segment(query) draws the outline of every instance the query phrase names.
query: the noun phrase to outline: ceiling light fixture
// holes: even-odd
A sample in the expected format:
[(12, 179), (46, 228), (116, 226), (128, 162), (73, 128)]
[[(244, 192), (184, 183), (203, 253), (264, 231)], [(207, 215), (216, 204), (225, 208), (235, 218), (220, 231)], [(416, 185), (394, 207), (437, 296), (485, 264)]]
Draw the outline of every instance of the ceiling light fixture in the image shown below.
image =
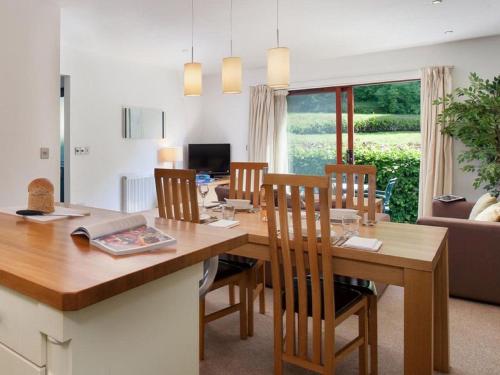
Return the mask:
[(444, 32), (446, 36), (447, 35), (454, 33), (454, 31), (452, 30), (447, 30)]
[(280, 47), (279, 20), (279, 0), (276, 0), (277, 11), (276, 16), (276, 24), (277, 46), (276, 48), (268, 49), (267, 70), (267, 83), (269, 87), (277, 89), (289, 88), (290, 72), (290, 52), (288, 48), (284, 47)]
[(191, 27), (191, 62), (184, 64), (184, 96), (200, 96), (202, 93), (202, 67), (201, 63), (194, 62), (194, 0), (192, 0), (191, 16), (192, 20)]
[(433, 4), (441, 4), (443, 0), (433, 0), (432, 3)]
[(233, 39), (232, 35), (233, 25), (233, 0), (230, 0), (230, 57), (223, 58), (222, 67), (222, 81), (223, 93), (228, 94), (237, 94), (241, 93), (242, 79), (242, 66), (241, 57), (233, 57)]

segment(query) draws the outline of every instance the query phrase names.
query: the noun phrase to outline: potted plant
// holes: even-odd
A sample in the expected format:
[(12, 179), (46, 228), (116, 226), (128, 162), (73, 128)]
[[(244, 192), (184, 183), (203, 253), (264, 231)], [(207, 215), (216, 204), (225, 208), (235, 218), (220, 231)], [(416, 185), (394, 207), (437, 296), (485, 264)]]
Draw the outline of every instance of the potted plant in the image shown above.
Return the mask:
[(468, 148), (458, 156), (458, 160), (464, 172), (476, 172), (477, 176), (472, 184), (476, 189), (482, 187), (494, 197), (500, 196), (500, 74), (491, 80), (481, 78), (475, 73), (471, 73), (469, 77), (471, 86), (464, 88), (458, 88), (451, 94), (434, 102), (435, 105), (444, 105), (444, 110), (438, 117), (438, 122), (441, 126), (442, 133), (447, 134), (461, 141)]

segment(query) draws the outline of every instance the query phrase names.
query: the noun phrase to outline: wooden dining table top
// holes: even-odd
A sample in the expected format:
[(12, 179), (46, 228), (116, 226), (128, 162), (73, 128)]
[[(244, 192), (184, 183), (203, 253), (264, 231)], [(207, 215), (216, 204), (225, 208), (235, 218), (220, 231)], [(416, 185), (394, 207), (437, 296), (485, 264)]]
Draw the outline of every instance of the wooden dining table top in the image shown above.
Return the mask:
[[(414, 269), (426, 271), (431, 271), (436, 265), (447, 240), (448, 232), (447, 228), (410, 224), (386, 222), (379, 222), (372, 226), (360, 225), (359, 231), (361, 237), (376, 238), (382, 241), (382, 246), (378, 252), (373, 252), (340, 247), (333, 247), (333, 255), (340, 258), (353, 259), (373, 263)], [(262, 220), (259, 213), (250, 213), (238, 212), (235, 219), (240, 222), (239, 229), (248, 233), (248, 242), (256, 245), (269, 245), (267, 223)], [(333, 225), (332, 229), (337, 233), (342, 234), (342, 225)], [(269, 260), (269, 255), (264, 256), (262, 251), (258, 252), (258, 259)], [(248, 256), (252, 254), (252, 249), (247, 249)]]
[(160, 223), (149, 217), (148, 223), (177, 239), (177, 243), (172, 246), (146, 253), (122, 256), (112, 256), (92, 246), (86, 237), (78, 236), (71, 236), (71, 232), (79, 226), (99, 222), (124, 215), (117, 212), (98, 209), (90, 209), (91, 215), (87, 217), (66, 219), (44, 224), (36, 223), (14, 215), (0, 214), (0, 284), (27, 296), (60, 310), (78, 310), (138, 286), (198, 263), (206, 259), (247, 243), (247, 233), (240, 228), (228, 230), (180, 221), (164, 220)]

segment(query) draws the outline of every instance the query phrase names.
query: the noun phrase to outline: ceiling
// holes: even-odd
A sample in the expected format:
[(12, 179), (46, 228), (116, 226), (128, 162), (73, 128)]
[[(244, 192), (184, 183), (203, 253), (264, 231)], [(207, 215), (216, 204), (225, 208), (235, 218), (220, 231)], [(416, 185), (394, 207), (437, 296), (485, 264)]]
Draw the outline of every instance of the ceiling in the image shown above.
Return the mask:
[[(441, 4), (433, 5), (431, 0), (280, 0), (280, 25), (281, 45), (290, 47), (294, 64), (310, 60), (320, 60), (379, 51), (389, 50), (500, 34), (500, 0), (444, 0)], [(59, 0), (62, 7), (62, 41), (63, 45), (99, 54), (178, 69), (190, 59), (191, 33), (191, 0)], [(276, 4), (274, 0), (233, 0), (233, 28), (234, 54), (242, 57), (246, 67), (264, 67), (266, 59), (266, 49), (275, 46)], [(195, 59), (203, 63), (204, 72), (218, 72), (221, 58), (229, 55), (229, 0), (195, 0)], [(444, 32), (453, 29), (453, 34)]]

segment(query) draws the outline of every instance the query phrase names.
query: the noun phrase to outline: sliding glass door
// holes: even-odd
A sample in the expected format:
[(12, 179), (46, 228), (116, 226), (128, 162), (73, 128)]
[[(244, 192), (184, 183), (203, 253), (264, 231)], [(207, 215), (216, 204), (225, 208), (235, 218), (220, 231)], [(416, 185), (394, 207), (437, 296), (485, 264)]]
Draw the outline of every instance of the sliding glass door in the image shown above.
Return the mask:
[(291, 91), (288, 97), (288, 139), (289, 169), (291, 173), (315, 175), (323, 174), (325, 164), (342, 163), (372, 164), (377, 166), (377, 188), (384, 191), (391, 180), (397, 179), (393, 195), (389, 197), (391, 220), (399, 222), (415, 222), (417, 216), (420, 151), (420, 81), (395, 82)]
[(292, 91), (288, 97), (288, 129), (289, 171), (293, 173), (314, 175), (323, 173), (324, 164), (345, 163), (348, 149), (353, 150), (353, 111), (354, 107), (352, 89), (351, 87), (332, 87), (319, 89)]

